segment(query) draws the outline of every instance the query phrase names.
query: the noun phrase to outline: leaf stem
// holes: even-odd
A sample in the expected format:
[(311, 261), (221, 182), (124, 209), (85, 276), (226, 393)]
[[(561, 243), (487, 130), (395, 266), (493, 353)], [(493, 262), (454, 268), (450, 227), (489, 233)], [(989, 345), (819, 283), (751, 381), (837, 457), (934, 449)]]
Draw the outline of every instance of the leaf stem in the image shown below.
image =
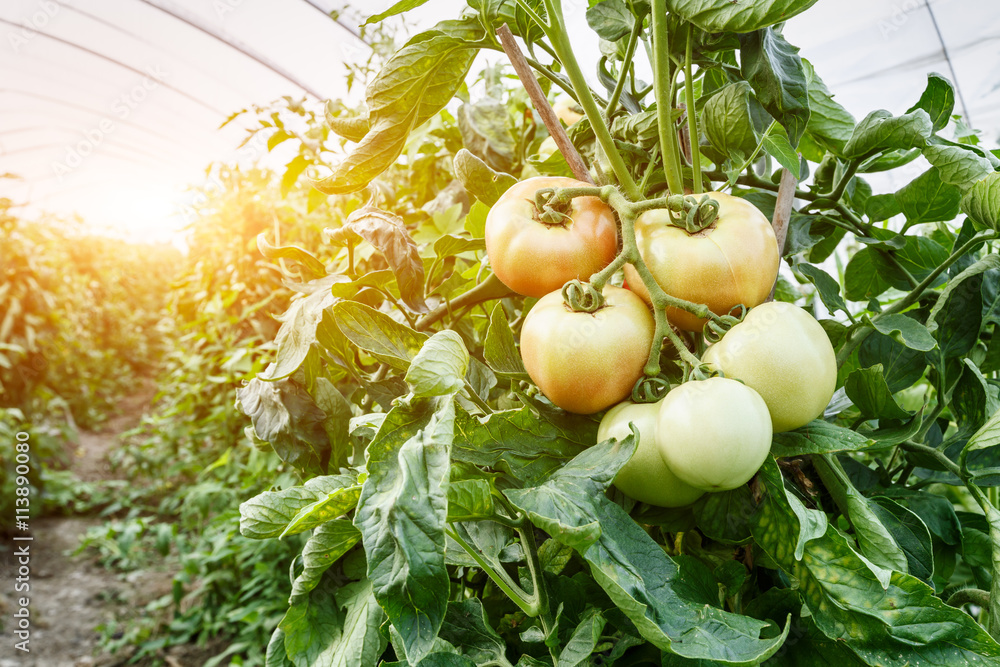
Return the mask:
[(626, 54), (621, 66), (622, 68), (615, 88), (611, 95), (605, 110), (605, 114), (609, 122), (616, 109), (632, 66), (634, 55), (642, 29), (644, 17), (636, 17), (626, 50)]
[(604, 151), (619, 182), (628, 196), (633, 199), (639, 199), (641, 194), (617, 148), (599, 107), (575, 56), (566, 29), (560, 0), (544, 0), (547, 14), (551, 25), (545, 31), (577, 94), (579, 102), (583, 108), (599, 143)]
[(688, 123), (689, 142), (691, 150), (691, 158), (693, 173), (692, 189), (695, 195), (702, 194), (701, 160), (699, 134), (697, 119), (692, 72), (693, 48), (693, 26), (689, 23), (687, 27), (687, 34), (684, 69), (685, 73), (685, 90), (686, 100), (685, 104)]
[(418, 331), (425, 330), (455, 309), (505, 297), (512, 292), (492, 272), (485, 280), (452, 300), (441, 305), (418, 320), (414, 327)]
[(679, 169), (680, 158), (675, 125), (671, 117), (673, 102), (671, 98), (673, 84), (671, 75), (672, 69), (668, 33), (666, 0), (652, 0), (652, 29), (654, 84), (657, 112), (657, 121), (661, 152), (668, 188), (674, 194), (683, 194), (683, 179)]
[(447, 527), (444, 532), (462, 547), (477, 564), (496, 584), (527, 616), (534, 617), (538, 615), (537, 604), (533, 596), (529, 596), (502, 568), (495, 569), (453, 529)]
[(469, 399), (487, 415), (493, 414), (493, 411), (486, 402), (482, 399), (471, 385), (467, 379), (464, 382), (464, 388)]

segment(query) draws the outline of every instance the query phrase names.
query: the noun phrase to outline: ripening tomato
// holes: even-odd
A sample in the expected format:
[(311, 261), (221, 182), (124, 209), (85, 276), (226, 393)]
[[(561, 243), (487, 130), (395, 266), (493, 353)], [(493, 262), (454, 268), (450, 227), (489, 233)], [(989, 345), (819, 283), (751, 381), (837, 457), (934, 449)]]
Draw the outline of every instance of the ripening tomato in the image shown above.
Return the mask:
[(769, 454), (772, 436), (771, 421), (766, 404), (757, 392), (736, 380), (715, 377), (707, 380), (687, 382), (669, 392), (661, 401), (656, 426), (657, 447), (665, 462), (679, 479), (693, 487), (713, 492), (736, 488), (744, 484), (755, 474)]
[(679, 480), (662, 458), (657, 447), (656, 432), (660, 402), (640, 404), (626, 401), (611, 408), (604, 416), (598, 429), (597, 442), (612, 438), (622, 440), (632, 433), (628, 423), (634, 423), (639, 433), (639, 440), (632, 458), (623, 466), (614, 479), (615, 486), (631, 499), (663, 507), (678, 507), (690, 504), (703, 495), (704, 491), (694, 488)]
[(592, 414), (616, 404), (629, 396), (635, 383), (642, 375), (651, 348), (655, 326), (653, 315), (646, 304), (633, 293), (614, 286), (604, 286), (605, 305), (594, 313), (572, 311), (564, 304), (561, 292), (552, 292), (540, 299), (530, 310), (522, 327), (520, 345), (524, 365), (531, 379), (551, 402), (569, 412), (581, 414)]
[(822, 415), (836, 388), (837, 368), (835, 352), (823, 327), (807, 312), (789, 303), (772, 302), (762, 304), (749, 311), (744, 320), (725, 334), (721, 341), (709, 347), (702, 359), (719, 369), (727, 377), (740, 380), (758, 392), (768, 406), (774, 432), (782, 432), (800, 427)]
[(583, 114), (576, 110), (578, 107), (576, 101), (569, 97), (563, 96), (558, 99), (553, 105), (553, 109), (557, 117), (567, 126), (571, 126), (583, 118)]
[(491, 267), (499, 280), (512, 290), (525, 296), (540, 297), (562, 288), (565, 283), (573, 279), (586, 280), (609, 264), (617, 254), (617, 229), (612, 209), (596, 197), (578, 197), (573, 199), (568, 217), (562, 224), (547, 224), (538, 219), (539, 214), (534, 205), (535, 191), (545, 188), (590, 187), (588, 183), (565, 177), (535, 177), (515, 184), (495, 203), (488, 214), (485, 226), (485, 244)]
[[(694, 234), (671, 224), (667, 209), (655, 209), (642, 213), (635, 223), (635, 235), (641, 256), (655, 279), (667, 294), (698, 304), (705, 304), (715, 313), (723, 315), (739, 304), (751, 307), (762, 303), (768, 296), (777, 276), (780, 258), (775, 235), (770, 222), (754, 205), (743, 199), (722, 193), (706, 193), (719, 202), (719, 216), (712, 225)], [(706, 322), (683, 310), (667, 308), (668, 319), (679, 328), (690, 331), (700, 331)], [(625, 274), (629, 287), (647, 301), (651, 303), (648, 291), (631, 264), (625, 266)]]

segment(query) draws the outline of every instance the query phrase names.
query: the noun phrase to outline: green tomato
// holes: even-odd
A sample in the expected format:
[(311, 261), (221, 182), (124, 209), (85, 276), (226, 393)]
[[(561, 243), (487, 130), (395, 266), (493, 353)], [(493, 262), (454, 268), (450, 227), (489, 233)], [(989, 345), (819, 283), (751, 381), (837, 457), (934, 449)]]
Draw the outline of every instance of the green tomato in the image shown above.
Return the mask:
[(656, 441), (661, 457), (678, 478), (692, 487), (714, 492), (736, 488), (744, 484), (755, 474), (769, 454), (772, 434), (770, 417), (765, 403), (756, 391), (734, 380), (719, 377), (701, 381), (690, 381), (669, 392), (661, 401), (657, 417)]
[(635, 404), (629, 400), (615, 406), (606, 413), (598, 429), (598, 442), (610, 439), (622, 440), (631, 433), (629, 422), (634, 423), (639, 433), (639, 438), (634, 455), (617, 474), (614, 481), (615, 486), (626, 495), (635, 500), (662, 507), (678, 507), (690, 504), (705, 492), (692, 487), (679, 480), (662, 458), (656, 444), (656, 426), (660, 403)]
[(760, 394), (769, 409), (773, 432), (783, 432), (803, 426), (822, 415), (836, 388), (837, 368), (835, 352), (822, 326), (804, 310), (786, 302), (769, 302), (751, 309), (743, 321), (726, 333), (721, 341), (709, 348), (703, 356), (703, 360), (719, 369), (727, 377), (740, 380)]

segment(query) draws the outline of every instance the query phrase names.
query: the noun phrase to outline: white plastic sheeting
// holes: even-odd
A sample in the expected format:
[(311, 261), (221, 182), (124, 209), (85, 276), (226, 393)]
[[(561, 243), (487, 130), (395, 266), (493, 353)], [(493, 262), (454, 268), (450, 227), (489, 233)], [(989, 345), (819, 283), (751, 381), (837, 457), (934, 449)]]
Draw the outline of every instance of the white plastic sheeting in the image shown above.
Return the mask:
[[(0, 179), (0, 196), (63, 213), (78, 211), (93, 222), (135, 232), (142, 238), (166, 238), (185, 220), (176, 211), (191, 203), (184, 186), (201, 180), (204, 167), (213, 160), (253, 161), (267, 152), (259, 144), (236, 150), (244, 135), (241, 125), (218, 131), (219, 124), (233, 111), (288, 95), (316, 100), (344, 94), (342, 60), (360, 58), (367, 47), (355, 37), (357, 20), (332, 21), (325, 13), (339, 4), (332, 0), (5, 0), (0, 5), (0, 173), (17, 173), (22, 180)], [(785, 31), (846, 107), (859, 118), (876, 107), (902, 113), (920, 97), (929, 71), (936, 71), (956, 83), (961, 97), (955, 109), (983, 132), (983, 140), (993, 148), (1000, 137), (1000, 2), (993, 0), (820, 0), (810, 11), (789, 21)], [(457, 13), (463, 5), (459, 0), (431, 0), (407, 20), (410, 32)], [(562, 0), (573, 35), (584, 35), (586, 0)], [(590, 72), (596, 59), (596, 39), (592, 36), (577, 52)], [(362, 16), (384, 10), (390, 0), (354, 4), (354, 11)]]

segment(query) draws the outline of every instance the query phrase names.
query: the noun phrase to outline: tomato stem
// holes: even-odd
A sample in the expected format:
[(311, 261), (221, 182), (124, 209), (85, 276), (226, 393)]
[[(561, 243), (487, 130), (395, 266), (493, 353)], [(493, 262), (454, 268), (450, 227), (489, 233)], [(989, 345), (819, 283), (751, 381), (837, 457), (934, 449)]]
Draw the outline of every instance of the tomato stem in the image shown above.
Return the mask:
[(688, 121), (689, 139), (691, 150), (691, 160), (693, 172), (692, 190), (695, 195), (702, 193), (702, 187), (700, 141), (700, 135), (698, 126), (692, 73), (693, 47), (693, 26), (689, 23), (687, 27), (687, 33), (685, 57), (685, 80), (686, 112)]
[(577, 94), (578, 100), (585, 112), (599, 144), (604, 151), (619, 182), (630, 198), (639, 199), (641, 194), (624, 161), (618, 151), (600, 108), (574, 55), (565, 24), (560, 0), (544, 0), (549, 24), (543, 27)]
[(670, 191), (675, 194), (683, 193), (683, 179), (680, 170), (679, 150), (676, 133), (676, 128), (672, 118), (673, 101), (672, 96), (672, 69), (668, 33), (666, 0), (652, 0), (652, 30), (653, 52), (654, 88), (656, 100), (658, 129), (666, 179)]
[(621, 65), (621, 71), (614, 90), (604, 111), (609, 123), (616, 109), (631, 69), (635, 51), (641, 34), (645, 15), (636, 18), (629, 39), (624, 59)]

